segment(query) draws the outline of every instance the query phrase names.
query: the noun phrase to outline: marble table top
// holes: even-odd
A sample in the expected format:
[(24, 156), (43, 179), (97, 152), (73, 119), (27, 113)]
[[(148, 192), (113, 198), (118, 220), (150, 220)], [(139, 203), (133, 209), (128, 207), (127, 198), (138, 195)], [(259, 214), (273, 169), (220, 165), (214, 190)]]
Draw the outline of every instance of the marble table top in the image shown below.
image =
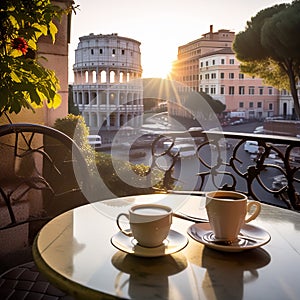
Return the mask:
[(117, 298), (132, 299), (232, 299), (298, 299), (300, 294), (299, 274), (300, 270), (300, 214), (295, 212), (263, 204), (261, 214), (250, 224), (268, 233), (272, 239), (263, 246), (239, 252), (226, 252), (212, 249), (197, 241), (186, 232), (195, 223), (173, 217), (172, 230), (182, 235), (188, 240), (188, 244), (181, 250), (172, 254), (155, 257), (144, 257), (136, 256), (120, 250), (111, 244), (111, 238), (117, 234), (116, 216), (122, 212), (126, 212), (131, 205), (142, 203), (158, 203), (172, 206), (174, 211), (182, 211), (197, 216), (206, 217), (203, 197), (186, 195), (156, 194), (117, 198), (87, 205), (71, 210), (55, 218), (44, 226), (36, 238), (33, 250), (35, 261), (41, 271), (56, 285), (79, 299), (113, 299)]

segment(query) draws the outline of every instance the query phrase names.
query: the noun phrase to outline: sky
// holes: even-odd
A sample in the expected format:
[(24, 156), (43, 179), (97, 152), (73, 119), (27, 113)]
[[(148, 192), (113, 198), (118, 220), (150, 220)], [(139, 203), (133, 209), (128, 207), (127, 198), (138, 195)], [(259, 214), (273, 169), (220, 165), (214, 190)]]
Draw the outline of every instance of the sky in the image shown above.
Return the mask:
[(116, 0), (112, 1), (102, 0), (75, 0), (76, 5), (80, 7), (72, 17), (71, 40), (69, 47), (69, 82), (72, 83), (74, 79), (72, 68), (75, 61), (75, 50), (79, 42), (79, 37), (91, 34), (105, 34), (118, 33), (119, 36), (131, 38), (141, 42), (141, 60), (143, 71), (143, 78), (159, 77), (164, 79), (171, 69), (172, 62), (177, 59), (178, 47), (199, 38), (209, 31), (209, 26), (213, 25), (214, 32), (224, 28), (237, 33), (244, 30), (247, 22), (262, 9), (281, 3), (289, 3), (293, 1), (259, 0), (206, 0), (181, 0), (177, 1), (171, 0)]

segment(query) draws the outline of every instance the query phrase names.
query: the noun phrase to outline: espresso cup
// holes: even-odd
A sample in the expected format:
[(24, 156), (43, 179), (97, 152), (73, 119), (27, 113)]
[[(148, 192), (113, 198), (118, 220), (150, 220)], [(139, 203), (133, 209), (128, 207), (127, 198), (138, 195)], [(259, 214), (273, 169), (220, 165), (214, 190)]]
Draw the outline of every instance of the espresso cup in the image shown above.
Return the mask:
[[(163, 242), (167, 237), (169, 233), (172, 222), (172, 209), (167, 206), (156, 204), (139, 204), (141, 205), (136, 205), (130, 208), (128, 213), (122, 213), (117, 216), (117, 225), (122, 233), (128, 236), (132, 236), (137, 241), (139, 245), (146, 247), (157, 247), (163, 244)], [(121, 225), (120, 218), (125, 216), (129, 221), (130, 229), (124, 229)]]
[[(229, 241), (233, 242), (237, 240), (241, 229), (244, 224), (249, 222), (254, 219), (259, 215), (261, 208), (260, 202), (254, 201), (248, 201), (247, 196), (241, 193), (236, 192), (232, 191), (214, 191), (206, 193), (206, 209), (209, 221), (216, 240), (225, 241)], [(252, 207), (256, 207), (252, 213)], [(250, 215), (246, 218), (247, 213)]]

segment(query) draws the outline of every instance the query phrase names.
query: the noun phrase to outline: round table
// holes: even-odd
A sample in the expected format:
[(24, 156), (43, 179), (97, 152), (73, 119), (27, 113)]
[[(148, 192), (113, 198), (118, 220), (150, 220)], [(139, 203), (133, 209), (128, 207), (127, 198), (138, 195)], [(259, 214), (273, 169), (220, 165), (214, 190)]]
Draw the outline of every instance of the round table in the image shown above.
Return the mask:
[(126, 212), (132, 204), (147, 203), (159, 203), (172, 206), (174, 210), (178, 210), (195, 215), (206, 216), (203, 197), (173, 194), (154, 194), (117, 198), (86, 205), (69, 211), (55, 218), (44, 226), (36, 238), (33, 248), (34, 259), (41, 272), (43, 272), (53, 284), (78, 299), (173, 299), (258, 299), (262, 298), (273, 299), (298, 299), (300, 292), (299, 276), (300, 268), (300, 215), (295, 212), (263, 204), (261, 214), (251, 224), (262, 228), (272, 236), (270, 242), (256, 249), (233, 253), (214, 250), (206, 247), (189, 236), (186, 230), (195, 223), (173, 217), (172, 230), (186, 236), (189, 242), (185, 248), (175, 253), (159, 257), (138, 257), (119, 250), (111, 244), (111, 238), (119, 232), (115, 220), (119, 212)]

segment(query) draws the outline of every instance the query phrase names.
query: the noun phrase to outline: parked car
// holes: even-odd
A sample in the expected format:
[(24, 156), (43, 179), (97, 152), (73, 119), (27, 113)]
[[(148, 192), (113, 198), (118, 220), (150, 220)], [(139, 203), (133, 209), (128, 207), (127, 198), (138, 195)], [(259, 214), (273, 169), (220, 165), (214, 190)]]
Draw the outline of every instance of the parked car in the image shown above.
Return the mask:
[(95, 149), (96, 151), (99, 150), (102, 144), (102, 139), (100, 135), (88, 135), (88, 141), (89, 145)]
[(263, 134), (264, 133), (264, 129), (263, 126), (259, 126), (255, 128), (253, 132), (253, 133), (258, 134)]
[(241, 118), (242, 119), (232, 121), (230, 124), (230, 125), (234, 125), (243, 124), (244, 122), (245, 121)]
[(278, 175), (274, 177), (273, 176), (272, 189), (275, 190), (279, 190), (284, 187), (288, 185), (287, 179), (285, 175), (281, 174), (282, 175)]
[(174, 154), (179, 153), (179, 157), (182, 158), (190, 158), (196, 155), (196, 153), (195, 146), (192, 144), (179, 144), (177, 145), (173, 145), (173, 147), (169, 150)]
[(256, 141), (246, 141), (244, 145), (244, 150), (249, 153), (253, 154), (258, 153), (258, 147), (259, 149), (258, 142)]

